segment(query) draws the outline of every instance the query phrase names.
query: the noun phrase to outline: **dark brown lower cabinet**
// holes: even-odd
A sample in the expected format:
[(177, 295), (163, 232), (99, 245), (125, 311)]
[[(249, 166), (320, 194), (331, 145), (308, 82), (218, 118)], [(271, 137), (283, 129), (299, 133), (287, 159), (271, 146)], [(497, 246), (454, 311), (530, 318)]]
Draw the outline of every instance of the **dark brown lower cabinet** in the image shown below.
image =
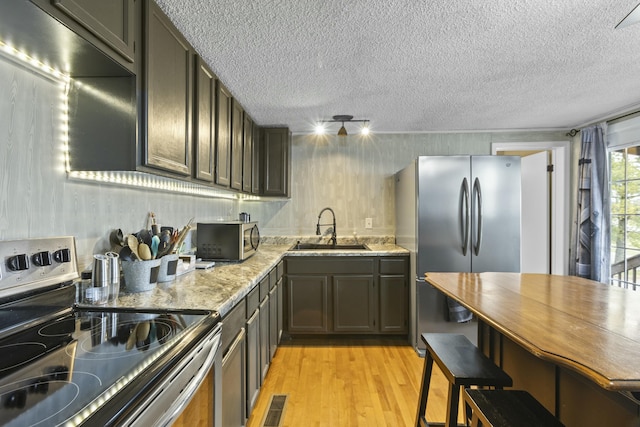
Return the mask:
[(379, 310), (379, 327), (381, 332), (390, 333), (406, 333), (408, 330), (408, 283), (406, 276), (388, 275), (381, 275), (379, 279), (379, 293), (380, 297)]
[(263, 382), (268, 370), (270, 362), (269, 330), (270, 311), (268, 295), (260, 304), (259, 313), (260, 322), (259, 320), (260, 350), (260, 385)]
[(305, 257), (291, 256), (286, 258), (285, 319), (287, 333), (295, 334), (408, 334), (408, 257), (404, 256), (391, 257), (343, 256), (311, 256)]
[(279, 342), (278, 329), (278, 289), (277, 285), (273, 288), (272, 288), (269, 294), (269, 357), (271, 361), (275, 355), (276, 350)]
[(260, 321), (259, 314), (259, 310), (255, 310), (247, 321), (247, 396), (246, 400), (247, 414), (250, 414), (253, 407), (257, 399), (259, 393), (261, 382), (260, 353), (260, 334), (259, 325)]
[(288, 307), (287, 311), (288, 327), (288, 333), (294, 333), (298, 332), (305, 333), (329, 333), (329, 328), (328, 321), (329, 317), (328, 304), (328, 280), (327, 276), (321, 275), (311, 275), (307, 276), (293, 275), (287, 276), (287, 301)]
[(243, 327), (224, 357), (222, 364), (222, 427), (232, 427), (244, 426), (247, 417), (246, 406), (246, 392), (245, 383), (246, 361), (246, 346), (245, 331)]
[(337, 275), (333, 277), (333, 330), (336, 332), (342, 332), (363, 333), (376, 331), (376, 304), (374, 279), (373, 275)]

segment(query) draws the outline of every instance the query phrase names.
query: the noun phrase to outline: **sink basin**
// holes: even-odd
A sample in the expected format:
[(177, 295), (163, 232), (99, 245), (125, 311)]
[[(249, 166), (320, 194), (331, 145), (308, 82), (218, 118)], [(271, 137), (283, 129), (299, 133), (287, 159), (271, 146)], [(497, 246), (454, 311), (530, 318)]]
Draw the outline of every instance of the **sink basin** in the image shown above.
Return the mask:
[(330, 244), (310, 243), (297, 243), (289, 249), (293, 251), (300, 250), (363, 250), (371, 250), (366, 244), (340, 244), (334, 245)]

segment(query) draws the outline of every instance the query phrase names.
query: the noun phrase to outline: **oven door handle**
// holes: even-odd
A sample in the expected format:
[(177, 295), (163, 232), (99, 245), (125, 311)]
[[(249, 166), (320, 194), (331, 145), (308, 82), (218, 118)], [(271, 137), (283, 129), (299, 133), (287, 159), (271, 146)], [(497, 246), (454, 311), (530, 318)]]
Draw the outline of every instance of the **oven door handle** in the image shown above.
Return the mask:
[(196, 348), (187, 358), (187, 361), (191, 361), (193, 354), (203, 350), (203, 347), (209, 347), (209, 352), (203, 364), (184, 390), (180, 394), (178, 398), (173, 402), (168, 410), (160, 417), (155, 424), (157, 426), (170, 426), (180, 415), (189, 403), (204, 379), (210, 370), (221, 344), (221, 331), (222, 325), (220, 322), (209, 334), (205, 339), (205, 344), (201, 347)]

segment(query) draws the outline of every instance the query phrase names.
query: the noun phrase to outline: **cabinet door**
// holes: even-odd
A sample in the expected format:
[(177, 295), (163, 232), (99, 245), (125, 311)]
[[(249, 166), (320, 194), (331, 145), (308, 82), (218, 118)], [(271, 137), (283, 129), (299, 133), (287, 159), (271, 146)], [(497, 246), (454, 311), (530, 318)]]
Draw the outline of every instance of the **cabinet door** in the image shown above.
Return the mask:
[(216, 139), (215, 162), (215, 183), (225, 187), (230, 187), (231, 171), (231, 121), (232, 99), (231, 94), (218, 79), (216, 97), (217, 102), (216, 117)]
[(277, 286), (270, 291), (269, 296), (269, 357), (271, 361), (275, 355), (277, 349), (278, 341), (278, 291)]
[(253, 123), (251, 118), (245, 111), (244, 118), (243, 132), (244, 138), (243, 145), (242, 190), (247, 193), (252, 193), (253, 177)]
[(290, 181), (289, 176), (290, 172), (289, 168), (291, 143), (290, 142), (290, 133), (288, 128), (263, 128), (262, 135), (261, 153), (263, 158), (263, 167), (262, 180), (263, 189), (262, 194), (266, 196), (278, 196), (289, 197), (289, 191)]
[(403, 333), (408, 331), (408, 285), (406, 276), (390, 275), (388, 276), (380, 276), (380, 295), (379, 299), (380, 311), (380, 332), (397, 333)]
[(284, 324), (284, 293), (283, 278), (281, 277), (278, 281), (276, 286), (277, 294), (277, 341), (276, 345), (279, 345), (282, 336)]
[(270, 346), (269, 342), (270, 336), (269, 326), (270, 316), (270, 311), (269, 298), (267, 297), (260, 305), (260, 323), (259, 327), (260, 331), (260, 357), (261, 379), (261, 384), (263, 382), (268, 370), (270, 362)]
[(134, 0), (112, 0), (106, 1), (84, 0), (53, 0), (53, 5), (75, 20), (86, 29), (114, 50), (129, 62), (134, 62), (134, 30), (135, 26), (134, 7)]
[(213, 183), (214, 177), (215, 131), (215, 107), (216, 77), (207, 65), (200, 57), (196, 57), (196, 112), (195, 110), (196, 123), (194, 127), (194, 139), (195, 147), (194, 154), (195, 164), (194, 168), (195, 172), (195, 178), (209, 183)]
[(260, 194), (261, 190), (261, 154), (260, 145), (261, 147), (260, 138), (260, 128), (253, 122), (252, 151), (252, 176), (251, 193), (256, 195)]
[(146, 95), (147, 104), (146, 143), (144, 161), (145, 165), (187, 176), (191, 176), (191, 132), (192, 96), (193, 87), (192, 56), (193, 50), (189, 44), (157, 5), (153, 2), (148, 2), (146, 49)]
[(223, 360), (222, 367), (222, 426), (244, 426), (246, 418), (246, 391), (245, 387), (246, 359), (246, 341), (244, 328), (242, 328)]
[(242, 190), (243, 180), (243, 162), (244, 160), (243, 145), (244, 113), (242, 106), (234, 99), (232, 103), (232, 113), (231, 158), (231, 188), (238, 190)]
[(372, 275), (351, 275), (345, 276), (337, 275), (333, 277), (333, 330), (336, 332), (371, 332), (375, 331), (376, 303), (374, 280)]
[(294, 275), (287, 277), (287, 324), (289, 333), (325, 333), (329, 332), (328, 322), (329, 318), (328, 311), (328, 280), (326, 275)]
[(250, 414), (258, 396), (261, 383), (260, 354), (260, 334), (259, 325), (260, 321), (259, 314), (259, 310), (256, 310), (247, 322), (247, 376), (246, 413)]

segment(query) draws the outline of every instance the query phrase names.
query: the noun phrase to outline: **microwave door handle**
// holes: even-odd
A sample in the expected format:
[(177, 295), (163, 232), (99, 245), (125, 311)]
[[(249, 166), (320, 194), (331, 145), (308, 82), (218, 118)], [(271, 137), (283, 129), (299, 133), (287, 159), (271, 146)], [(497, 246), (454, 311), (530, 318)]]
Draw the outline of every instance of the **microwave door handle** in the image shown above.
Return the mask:
[(250, 236), (250, 243), (253, 249), (257, 251), (260, 242), (260, 238), (259, 231), (256, 224), (252, 228)]

